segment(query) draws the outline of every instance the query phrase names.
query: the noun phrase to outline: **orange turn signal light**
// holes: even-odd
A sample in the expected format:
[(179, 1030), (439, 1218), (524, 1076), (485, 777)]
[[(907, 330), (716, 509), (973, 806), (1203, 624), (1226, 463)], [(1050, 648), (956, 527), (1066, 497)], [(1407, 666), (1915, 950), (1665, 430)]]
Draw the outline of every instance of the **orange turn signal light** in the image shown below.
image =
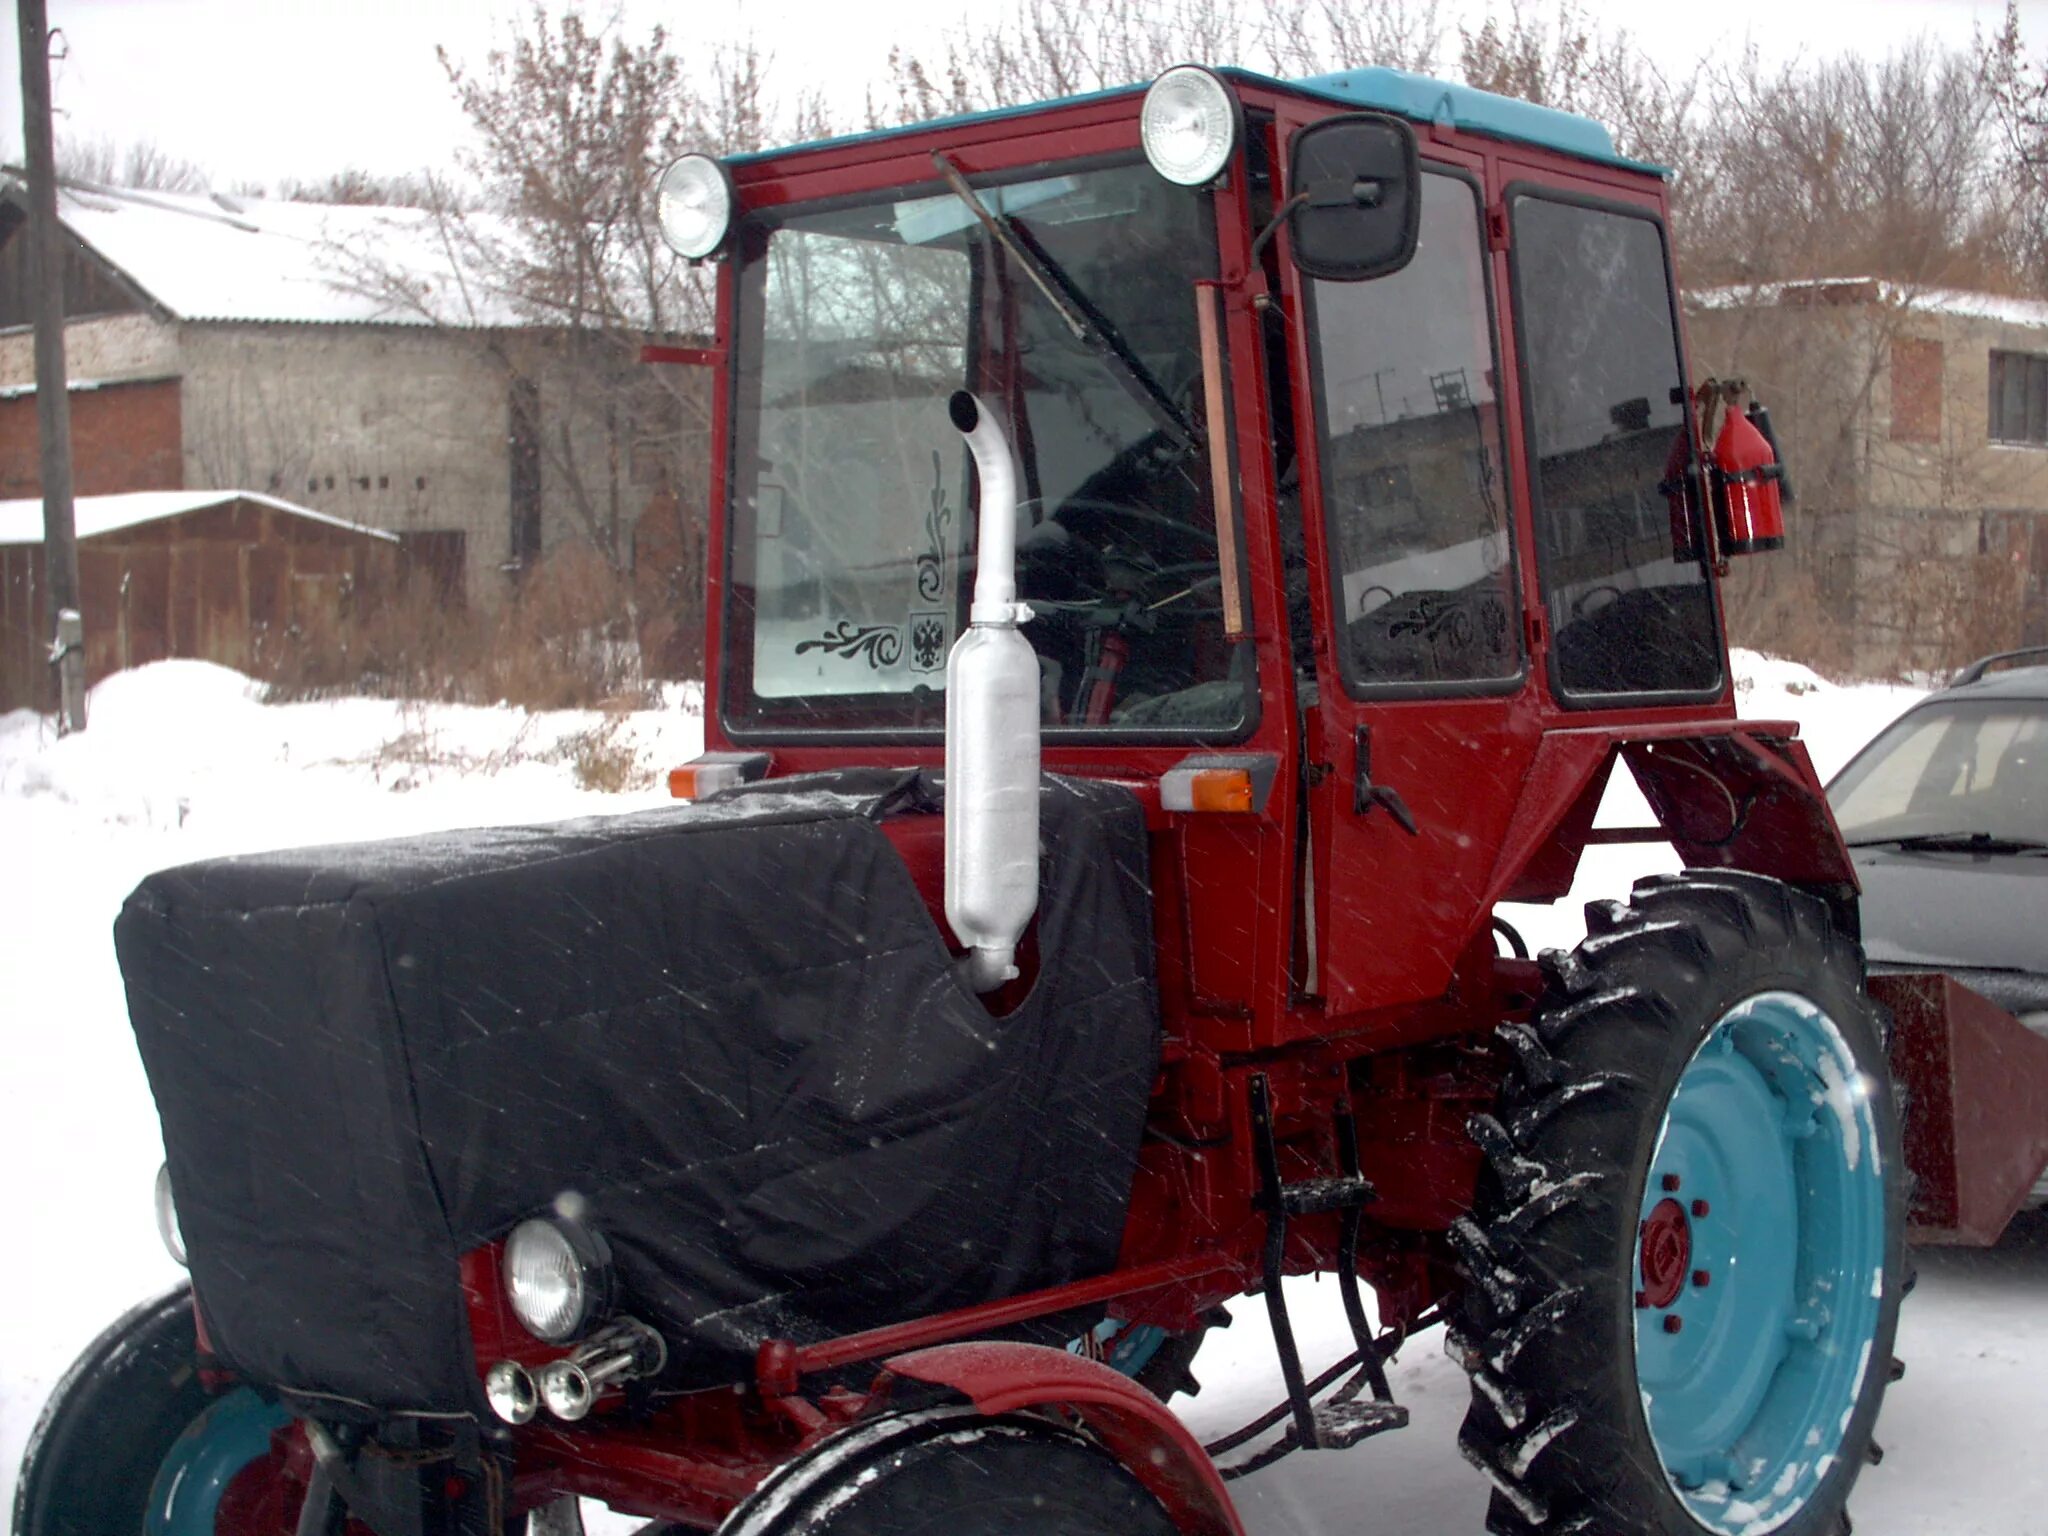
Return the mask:
[(764, 754), (709, 753), (669, 771), (668, 785), (671, 796), (680, 800), (701, 799), (744, 782), (750, 782), (763, 777), (769, 765), (768, 758)]
[(1255, 808), (1254, 786), (1250, 772), (1243, 768), (1186, 768), (1170, 770), (1161, 780), (1161, 801), (1163, 808), (1172, 811), (1234, 813), (1251, 813)]

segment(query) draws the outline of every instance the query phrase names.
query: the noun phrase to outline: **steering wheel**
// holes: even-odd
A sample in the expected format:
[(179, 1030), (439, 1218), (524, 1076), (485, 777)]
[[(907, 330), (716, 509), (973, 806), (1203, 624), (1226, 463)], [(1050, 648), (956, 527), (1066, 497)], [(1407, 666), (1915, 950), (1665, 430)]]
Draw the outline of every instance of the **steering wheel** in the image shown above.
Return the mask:
[(1150, 557), (1149, 563), (1162, 568), (1169, 564), (1214, 563), (1218, 542), (1213, 529), (1204, 529), (1142, 507), (1099, 499), (1075, 497), (1062, 502), (1052, 516), (1072, 534), (1096, 544), (1106, 556), (1117, 553), (1129, 558), (1129, 552), (1109, 548), (1121, 528), (1124, 542), (1136, 545), (1136, 551)]
[[(1612, 584), (1603, 584), (1590, 589), (1574, 600), (1572, 610), (1574, 620), (1587, 618), (1612, 606), (1622, 595), (1621, 588)], [(1607, 601), (1594, 607), (1594, 600), (1605, 593)]]

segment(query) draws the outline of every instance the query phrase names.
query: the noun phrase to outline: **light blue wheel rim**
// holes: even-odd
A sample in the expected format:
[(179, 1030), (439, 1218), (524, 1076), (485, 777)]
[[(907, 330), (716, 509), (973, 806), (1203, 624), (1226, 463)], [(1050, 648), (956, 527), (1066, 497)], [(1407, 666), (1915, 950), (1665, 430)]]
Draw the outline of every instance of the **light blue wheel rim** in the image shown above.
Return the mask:
[(1151, 1325), (1132, 1325), (1112, 1319), (1104, 1319), (1085, 1340), (1077, 1338), (1067, 1345), (1068, 1352), (1086, 1354), (1099, 1359), (1124, 1375), (1134, 1377), (1148, 1365), (1168, 1336), (1166, 1329)]
[(240, 1471), (270, 1452), (272, 1432), (292, 1422), (290, 1413), (243, 1387), (216, 1400), (183, 1431), (157, 1470), (145, 1514), (145, 1536), (214, 1536), (222, 1494)]
[[(1747, 998), (1720, 1019), (1690, 1061), (1671, 1096), (1645, 1181), (1635, 1252), (1635, 1365), (1645, 1420), (1665, 1474), (1695, 1520), (1720, 1536), (1764, 1536), (1803, 1510), (1833, 1470), (1866, 1379), (1883, 1302), (1886, 1219), (1885, 1183), (1871, 1094), (1837, 1025), (1808, 999), (1786, 991)], [(1678, 1294), (1665, 1306), (1658, 1284), (1673, 1272), (1672, 1203), (1683, 1210), (1688, 1244)]]

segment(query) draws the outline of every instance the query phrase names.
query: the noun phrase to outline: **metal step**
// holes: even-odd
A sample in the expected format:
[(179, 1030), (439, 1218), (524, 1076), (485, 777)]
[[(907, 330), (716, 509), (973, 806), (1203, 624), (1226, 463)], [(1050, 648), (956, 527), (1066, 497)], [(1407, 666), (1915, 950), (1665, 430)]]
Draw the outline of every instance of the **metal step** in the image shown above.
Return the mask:
[(1407, 1426), (1410, 1417), (1408, 1408), (1399, 1404), (1366, 1398), (1344, 1402), (1328, 1402), (1315, 1405), (1313, 1415), (1317, 1449), (1346, 1449), (1376, 1434)]
[(1366, 1179), (1354, 1175), (1319, 1178), (1284, 1184), (1280, 1187), (1281, 1206), (1288, 1216), (1304, 1216), (1357, 1207), (1375, 1199), (1375, 1191)]

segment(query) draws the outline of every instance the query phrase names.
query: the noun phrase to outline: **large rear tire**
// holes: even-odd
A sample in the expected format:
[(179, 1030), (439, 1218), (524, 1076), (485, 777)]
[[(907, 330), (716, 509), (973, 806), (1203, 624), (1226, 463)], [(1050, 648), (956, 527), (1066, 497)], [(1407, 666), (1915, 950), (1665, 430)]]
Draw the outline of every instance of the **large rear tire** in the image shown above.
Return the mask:
[(1872, 1448), (1906, 1276), (1900, 1131), (1884, 1053), (1884, 1019), (1863, 991), (1860, 954), (1818, 899), (1762, 877), (1717, 871), (1642, 881), (1631, 902), (1589, 905), (1587, 939), (1574, 952), (1545, 954), (1546, 989), (1529, 1024), (1502, 1028), (1510, 1064), (1500, 1111), (1472, 1123), (1490, 1164), (1476, 1211), (1453, 1232), (1469, 1273), (1462, 1323), (1447, 1343), (1474, 1378), (1460, 1449), (1496, 1486), (1487, 1526), (1502, 1536), (1568, 1532), (1591, 1536), (1830, 1536), (1846, 1531), (1848, 1493)]
[(244, 1389), (216, 1396), (198, 1378), (191, 1292), (182, 1287), (123, 1316), (90, 1346), (58, 1386), (31, 1437), (18, 1484), (14, 1514), (14, 1536), (224, 1536), (233, 1522), (221, 1519), (224, 1495), (268, 1454), (271, 1431), (290, 1421), (288, 1415)]

